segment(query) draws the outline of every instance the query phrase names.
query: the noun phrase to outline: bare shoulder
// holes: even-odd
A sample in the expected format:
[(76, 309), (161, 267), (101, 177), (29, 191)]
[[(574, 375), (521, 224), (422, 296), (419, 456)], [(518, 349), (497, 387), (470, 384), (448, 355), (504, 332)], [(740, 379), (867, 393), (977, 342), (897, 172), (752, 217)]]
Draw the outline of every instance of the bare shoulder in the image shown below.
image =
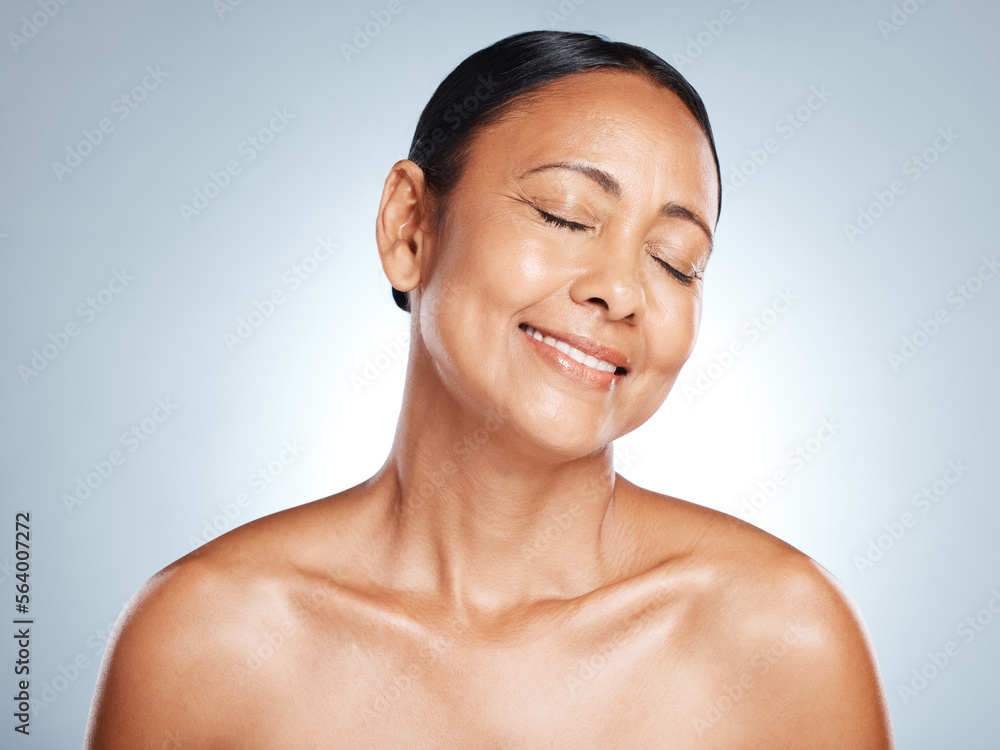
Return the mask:
[[(224, 702), (239, 697), (232, 679), (235, 645), (243, 639), (241, 631), (248, 622), (247, 612), (255, 609), (259, 594), (235, 569), (227, 568), (217, 555), (205, 552), (186, 556), (158, 572), (135, 593), (117, 620), (100, 671), (87, 734), (87, 748), (170, 747), (173, 740), (179, 747), (192, 741), (207, 744), (224, 737), (227, 712), (213, 710)], [(238, 595), (247, 595), (249, 606), (241, 613), (233, 604)]]
[[(819, 563), (786, 542), (733, 516), (628, 484), (628, 491), (636, 508), (635, 523), (646, 528), (646, 543), (668, 561), (661, 566), (664, 575), (676, 578), (676, 570), (683, 570), (689, 599), (697, 615), (701, 639), (712, 645), (711, 680), (717, 685), (715, 706), (704, 711), (703, 721), (714, 728), (729, 713), (740, 727), (753, 727), (754, 740), (769, 747), (892, 748), (890, 719), (872, 644), (859, 609), (845, 587)], [(727, 696), (727, 687), (741, 696), (738, 702)], [(669, 546), (657, 546), (656, 539), (673, 539)]]
[(298, 566), (298, 534), (316, 526), (316, 516), (327, 511), (321, 500), (253, 521), (213, 540), (154, 574), (133, 596), (117, 620), (101, 667), (87, 731), (87, 748), (107, 750), (139, 747), (220, 746), (247, 731), (254, 721), (251, 703), (266, 684), (263, 670), (259, 670), (260, 648), (289, 630), (288, 626), (310, 610), (302, 605), (309, 592), (326, 584)]

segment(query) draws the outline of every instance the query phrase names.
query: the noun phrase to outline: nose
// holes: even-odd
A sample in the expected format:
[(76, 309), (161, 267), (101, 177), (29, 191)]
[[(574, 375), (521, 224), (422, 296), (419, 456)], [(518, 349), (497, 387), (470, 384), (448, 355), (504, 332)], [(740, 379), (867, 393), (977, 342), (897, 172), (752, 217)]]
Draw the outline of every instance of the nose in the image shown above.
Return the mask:
[(610, 243), (601, 243), (584, 259), (585, 267), (571, 285), (570, 296), (576, 302), (582, 304), (596, 304), (607, 310), (607, 317), (613, 320), (627, 319), (632, 323), (638, 322), (645, 310), (646, 300), (641, 278), (641, 251), (619, 237), (614, 243), (615, 247), (610, 247)]

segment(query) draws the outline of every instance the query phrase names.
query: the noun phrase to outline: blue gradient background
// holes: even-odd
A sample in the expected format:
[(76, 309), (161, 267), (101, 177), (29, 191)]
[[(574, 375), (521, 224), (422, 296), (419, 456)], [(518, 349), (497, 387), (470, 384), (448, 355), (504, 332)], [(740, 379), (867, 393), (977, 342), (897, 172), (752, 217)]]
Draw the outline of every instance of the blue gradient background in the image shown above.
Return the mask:
[[(878, 28), (895, 11), (891, 2), (555, 2), (455, 3), (403, 0), (400, 13), (349, 61), (340, 48), (387, 3), (244, 2), (222, 16), (209, 0), (175, 3), (69, 2), (17, 51), (9, 39), (40, 6), (15, 0), (0, 8), (0, 256), (3, 416), (0, 616), (14, 618), (13, 515), (29, 509), (32, 520), (32, 686), (37, 702), (28, 738), (14, 736), (11, 702), (0, 725), (2, 747), (65, 748), (80, 746), (107, 630), (130, 595), (152, 574), (224, 528), (342, 490), (371, 476), (388, 454), (401, 398), (406, 356), (392, 357), (360, 393), (351, 383), (409, 324), (393, 304), (374, 249), (374, 220), (386, 172), (406, 153), (420, 111), (441, 79), (466, 56), (508, 34), (542, 27), (589, 31), (648, 47), (672, 63), (690, 46), (699, 56), (680, 66), (709, 107), (726, 182), (769, 137), (779, 146), (724, 202), (698, 346), (667, 403), (649, 423), (616, 443), (619, 471), (641, 485), (740, 515), (741, 502), (779, 469), (789, 478), (750, 519), (817, 559), (844, 583), (866, 616), (885, 680), (899, 748), (997, 748), (1000, 725), (996, 708), (1000, 623), (989, 622), (966, 644), (955, 628), (986, 606), (1000, 582), (997, 548), (999, 279), (990, 281), (959, 311), (945, 297), (998, 251), (992, 211), (996, 199), (1000, 5), (983, 2), (896, 3), (917, 10), (895, 31)], [(286, 302), (231, 353), (224, 338), (275, 287), (286, 290)], [(68, 511), (62, 496), (116, 448), (126, 459), (91, 497)], [(940, 307), (951, 319), (910, 362), (894, 371), (887, 358)], [(243, 170), (188, 223), (177, 207), (234, 158)], [(61, 182), (51, 166), (106, 116), (115, 129)], [(849, 241), (844, 228), (896, 178), (907, 188), (864, 234)], [(71, 320), (82, 330), (39, 374), (24, 383), (18, 369)], [(902, 697), (899, 688), (951, 639), (961, 652), (915, 696)], [(950, 460), (963, 461), (970, 470), (925, 514), (914, 507), (913, 496), (942, 476)], [(135, 279), (89, 324), (75, 310), (123, 268)], [(178, 409), (132, 453), (120, 435), (151, 415), (158, 399), (171, 399)], [(311, 252), (319, 236), (339, 246), (294, 292), (282, 276)], [(148, 65), (168, 75), (123, 121), (111, 103), (141, 82)], [(295, 117), (250, 163), (239, 145), (269, 123), (275, 107)], [(959, 136), (915, 182), (903, 171), (909, 159), (932, 147), (939, 127)], [(277, 459), (286, 440), (299, 441), (305, 451), (258, 493), (248, 477)], [(917, 520), (872, 566), (857, 563), (905, 510)], [(786, 139), (776, 123), (807, 102), (812, 87), (825, 87), (831, 96)], [(753, 341), (743, 331), (787, 288), (798, 300)], [(843, 426), (797, 469), (787, 455), (816, 434), (825, 418)], [(12, 696), (14, 650), (9, 635), (0, 651), (1, 693)], [(710, 368), (734, 341), (746, 346), (728, 369)], [(223, 512), (242, 491), (250, 500), (232, 521)], [(717, 375), (702, 393), (692, 396), (700, 372)]]

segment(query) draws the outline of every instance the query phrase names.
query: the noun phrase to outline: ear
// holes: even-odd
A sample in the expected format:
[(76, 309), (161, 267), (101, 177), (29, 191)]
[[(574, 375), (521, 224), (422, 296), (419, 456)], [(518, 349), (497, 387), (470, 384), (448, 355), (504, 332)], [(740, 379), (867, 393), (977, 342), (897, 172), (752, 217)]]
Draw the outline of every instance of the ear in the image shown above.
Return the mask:
[(421, 266), (425, 265), (433, 238), (429, 202), (422, 169), (415, 162), (405, 159), (395, 163), (385, 181), (376, 223), (376, 240), (383, 269), (392, 286), (403, 292), (409, 292), (418, 286), (421, 280)]

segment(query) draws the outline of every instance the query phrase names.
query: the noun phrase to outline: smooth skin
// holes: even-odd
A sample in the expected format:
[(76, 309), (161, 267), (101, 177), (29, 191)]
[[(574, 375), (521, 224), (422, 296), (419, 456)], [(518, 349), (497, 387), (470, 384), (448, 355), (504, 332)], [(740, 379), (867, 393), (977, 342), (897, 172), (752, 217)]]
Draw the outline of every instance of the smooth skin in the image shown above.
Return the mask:
[[(375, 228), (379, 252), (388, 281), (411, 296), (411, 343), (402, 410), (390, 455), (375, 477), (340, 493), (253, 521), (213, 540), (156, 574), (135, 596), (119, 620), (100, 674), (85, 745), (90, 749), (191, 748), (768, 748), (892, 749), (888, 711), (869, 636), (849, 595), (827, 571), (790, 545), (731, 516), (640, 488), (614, 472), (612, 441), (645, 423), (660, 407), (695, 344), (719, 189), (708, 141), (676, 95), (635, 73), (601, 69), (559, 78), (476, 136), (468, 165), (442, 216), (413, 161), (398, 161), (386, 179)], [(610, 345), (628, 357), (627, 372), (610, 385), (595, 382), (524, 334), (521, 323)]]

